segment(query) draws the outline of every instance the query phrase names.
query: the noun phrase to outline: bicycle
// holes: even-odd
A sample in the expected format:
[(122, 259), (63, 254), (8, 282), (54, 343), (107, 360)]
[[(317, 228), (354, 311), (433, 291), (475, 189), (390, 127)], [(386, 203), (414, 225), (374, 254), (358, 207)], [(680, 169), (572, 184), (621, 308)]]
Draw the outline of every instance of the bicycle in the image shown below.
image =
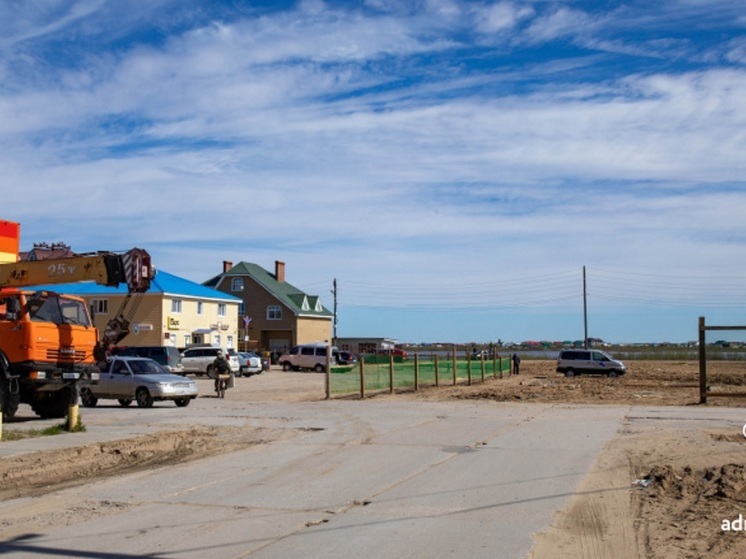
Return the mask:
[(221, 398), (225, 398), (225, 393), (228, 387), (228, 383), (230, 378), (230, 374), (219, 374), (216, 380), (216, 386), (215, 390), (217, 394), (217, 397)]

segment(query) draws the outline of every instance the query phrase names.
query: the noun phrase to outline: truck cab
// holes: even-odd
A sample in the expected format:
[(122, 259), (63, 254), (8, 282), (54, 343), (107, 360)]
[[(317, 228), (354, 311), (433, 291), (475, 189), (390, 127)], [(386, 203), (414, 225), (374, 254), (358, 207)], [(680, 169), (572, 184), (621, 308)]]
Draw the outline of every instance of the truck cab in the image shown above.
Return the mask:
[(6, 288), (0, 291), (0, 337), (3, 341), (0, 353), (0, 375), (9, 381), (0, 384), (0, 403), (5, 418), (13, 417), (20, 402), (29, 404), (37, 415), (45, 418), (64, 417), (69, 406), (77, 397), (74, 383), (79, 380), (96, 380), (99, 376), (94, 361), (94, 351), (98, 338), (97, 330), (93, 327), (85, 301), (79, 298), (48, 291), (37, 291)]

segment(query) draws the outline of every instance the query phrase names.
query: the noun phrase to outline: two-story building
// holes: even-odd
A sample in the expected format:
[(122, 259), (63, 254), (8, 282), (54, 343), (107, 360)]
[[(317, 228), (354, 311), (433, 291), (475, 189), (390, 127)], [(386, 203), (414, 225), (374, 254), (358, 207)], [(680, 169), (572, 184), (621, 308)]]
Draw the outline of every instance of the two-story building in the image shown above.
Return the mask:
[(297, 344), (332, 340), (333, 313), (322, 305), (319, 296), (307, 294), (285, 280), (285, 262), (275, 261), (274, 274), (256, 264), (243, 262), (234, 265), (224, 260), (222, 273), (205, 282), (205, 286), (221, 291), (241, 299), (239, 330), (242, 334), (240, 348), (260, 349), (281, 352)]

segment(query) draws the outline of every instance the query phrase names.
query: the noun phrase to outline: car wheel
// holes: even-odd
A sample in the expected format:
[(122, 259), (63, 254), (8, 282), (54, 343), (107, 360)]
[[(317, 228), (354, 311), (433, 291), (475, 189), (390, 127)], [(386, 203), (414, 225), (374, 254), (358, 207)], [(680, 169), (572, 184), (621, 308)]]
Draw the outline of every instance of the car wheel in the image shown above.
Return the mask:
[(565, 376), (568, 377), (574, 377), (575, 375), (575, 371), (572, 369), (567, 369), (565, 372)]
[(315, 372), (319, 373), (323, 373), (325, 370), (324, 366), (321, 364), (316, 364), (314, 368)]
[(211, 365), (209, 365), (206, 370), (206, 373), (209, 378), (213, 379), (215, 378), (214, 367)]
[(127, 407), (131, 405), (132, 401), (131, 399), (118, 399), (119, 404), (123, 407)]
[(96, 407), (98, 399), (93, 393), (90, 388), (85, 387), (80, 390), (81, 403), (85, 407)]
[(283, 371), (288, 372), (292, 370), (292, 366), (290, 362), (284, 362), (282, 366)]
[(188, 406), (191, 400), (190, 398), (179, 398), (174, 400), (176, 406), (180, 407), (184, 407)]
[(615, 378), (619, 375), (618, 374), (616, 371), (612, 370), (613, 371), (609, 371), (607, 376), (610, 378)]
[(136, 393), (136, 400), (139, 407), (144, 408), (149, 408), (153, 406), (154, 401), (148, 390), (145, 388), (139, 388)]

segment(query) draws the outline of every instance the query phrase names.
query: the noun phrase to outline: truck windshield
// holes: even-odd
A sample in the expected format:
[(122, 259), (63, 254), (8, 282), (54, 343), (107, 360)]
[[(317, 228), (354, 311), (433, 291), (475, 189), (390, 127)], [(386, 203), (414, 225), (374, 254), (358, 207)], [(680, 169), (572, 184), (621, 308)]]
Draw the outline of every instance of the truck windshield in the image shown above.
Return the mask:
[(32, 321), (39, 322), (51, 322), (55, 324), (66, 324), (79, 325), (89, 327), (91, 324), (84, 302), (75, 299), (71, 299), (61, 296), (43, 293), (37, 293), (27, 298), (26, 306), (29, 317)]

